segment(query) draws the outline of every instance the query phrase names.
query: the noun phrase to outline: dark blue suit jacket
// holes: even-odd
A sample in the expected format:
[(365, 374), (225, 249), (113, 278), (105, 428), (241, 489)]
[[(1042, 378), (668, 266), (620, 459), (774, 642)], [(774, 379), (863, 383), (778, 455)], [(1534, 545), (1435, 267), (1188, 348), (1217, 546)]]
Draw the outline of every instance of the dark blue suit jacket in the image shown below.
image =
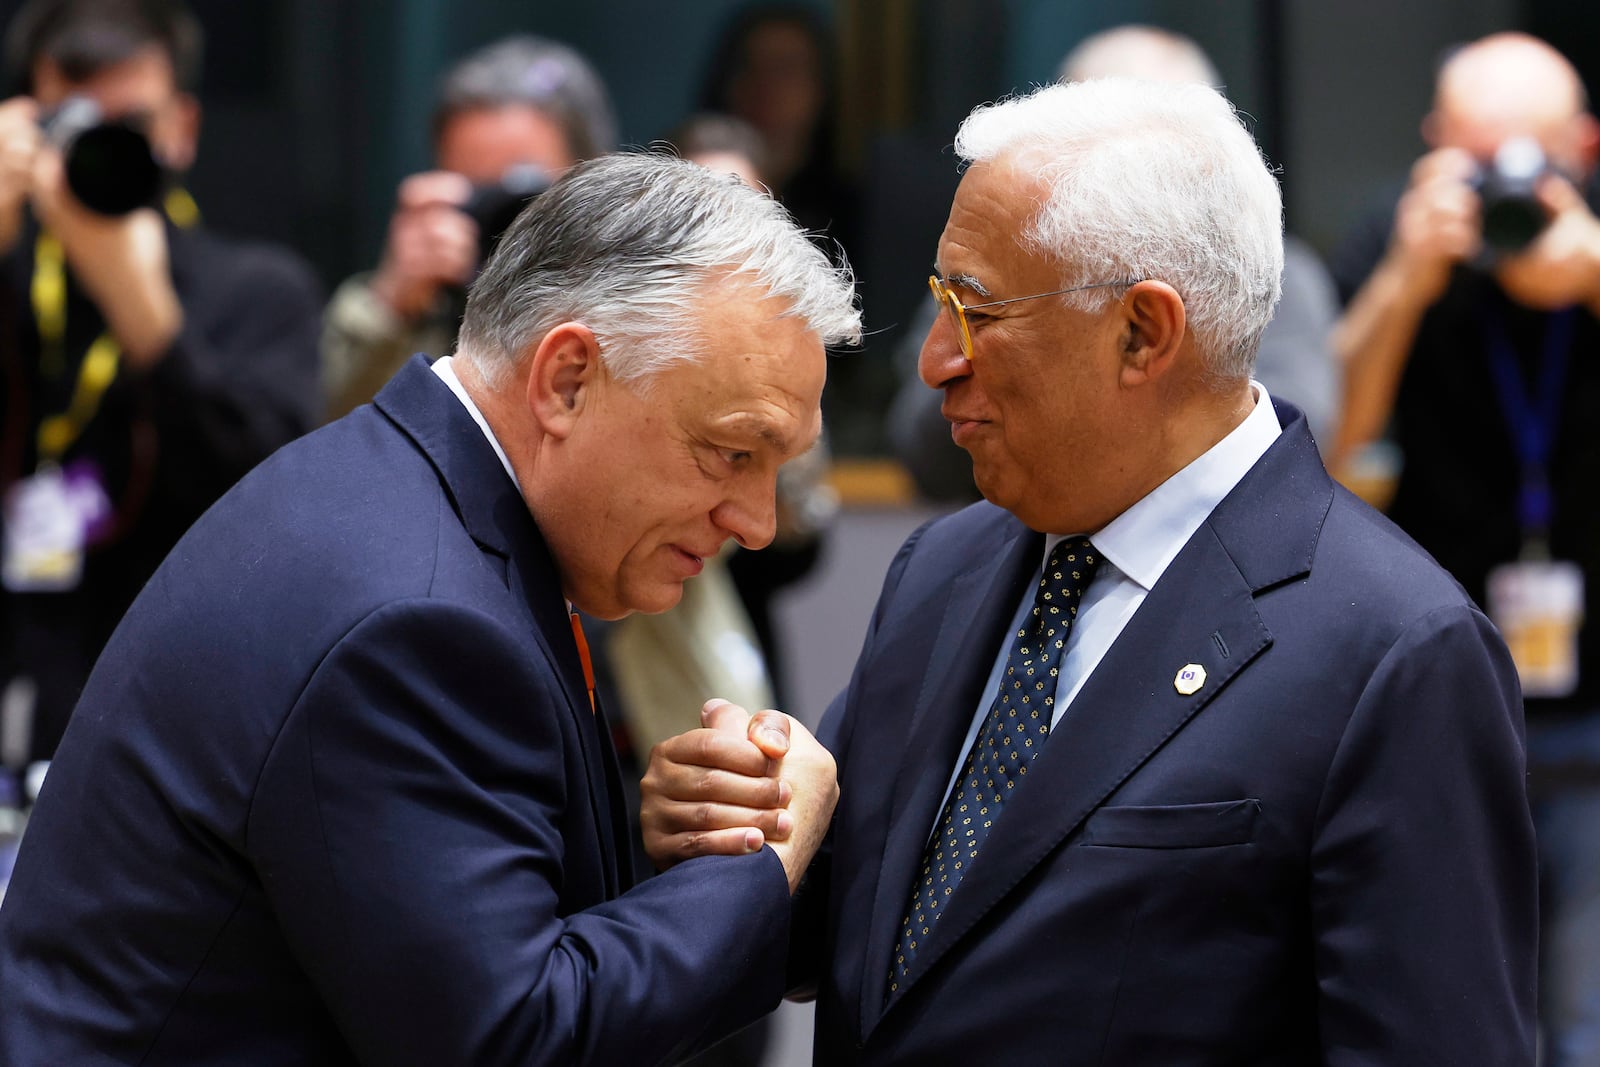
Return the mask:
[(745, 1023), (778, 1002), (788, 919), (787, 883), (775, 854), (690, 862), (630, 890), (624, 813), (604, 717), (591, 712), (554, 565), (517, 490), (464, 408), (418, 358), (368, 407), (281, 451), (228, 494), (184, 538), (133, 605), (92, 675), (35, 812), (0, 919), (0, 1062), (10, 1067), (73, 1064), (653, 1064), (680, 1047)]
[[(1296, 1065), (1532, 1065), (1536, 945), (1536, 865), (1524, 782), (1521, 708), (1514, 671), (1493, 628), (1431, 559), (1377, 514), (1329, 481), (1298, 412), (1282, 407), (1283, 435), (1187, 543), (1068, 709), (921, 949), (908, 987), (884, 1007), (890, 957), (926, 839), (1013, 609), (1038, 570), (1043, 541), (1001, 510), (982, 503), (920, 531), (894, 560), (851, 685), (831, 710), (820, 735), (840, 760), (841, 798), (829, 851), (811, 871), (796, 946), (820, 943), (817, 1064)], [(1188, 663), (1205, 667), (1204, 687), (1187, 697), (1173, 683)]]

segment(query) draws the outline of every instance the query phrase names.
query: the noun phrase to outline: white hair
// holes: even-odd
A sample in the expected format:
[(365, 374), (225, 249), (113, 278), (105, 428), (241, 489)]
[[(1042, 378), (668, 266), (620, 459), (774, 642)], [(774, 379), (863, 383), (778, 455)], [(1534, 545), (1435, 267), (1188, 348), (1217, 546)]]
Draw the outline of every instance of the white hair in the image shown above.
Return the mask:
[[(1249, 376), (1260, 339), (1280, 295), (1283, 254), (1281, 198), (1277, 182), (1230, 102), (1209, 86), (1106, 79), (1040, 88), (1029, 95), (979, 107), (962, 124), (954, 144), (965, 162), (1006, 162), (1039, 179), (1045, 189), (1039, 210), (1018, 238), (1029, 251), (1054, 258), (1063, 268), (1063, 286), (1149, 278), (1169, 283), (1183, 299), (1189, 327), (1212, 376), (1227, 381)], [(1074, 306), (1097, 311), (1115, 296), (1115, 290), (1094, 289), (1066, 296)]]
[(836, 266), (775, 200), (728, 175), (718, 175), (696, 164), (659, 154), (608, 155), (579, 165), (528, 206), (508, 230), (471, 287), (460, 333), (459, 355), (470, 361), (492, 387), (551, 329), (566, 321), (582, 322), (595, 333), (607, 371), (618, 380), (646, 383), (649, 375), (674, 363), (698, 358), (706, 341), (698, 325), (705, 300), (720, 298), (710, 287), (746, 280), (754, 293), (778, 298), (826, 345), (856, 344), (862, 332), (849, 266)]

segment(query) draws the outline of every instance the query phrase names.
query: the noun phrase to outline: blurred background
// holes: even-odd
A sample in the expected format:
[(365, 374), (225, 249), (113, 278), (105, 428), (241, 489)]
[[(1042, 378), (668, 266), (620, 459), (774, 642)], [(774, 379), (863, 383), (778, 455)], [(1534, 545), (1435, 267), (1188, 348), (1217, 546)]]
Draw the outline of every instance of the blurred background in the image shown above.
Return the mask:
[[(1282, 180), (1287, 230), (1327, 260), (1362, 216), (1391, 205), (1423, 145), (1418, 122), (1430, 107), (1436, 64), (1450, 47), (1498, 30), (1521, 29), (1543, 38), (1569, 57), (1592, 88), (1600, 75), (1600, 3), (1574, 0), (843, 0), (799, 0), (818, 37), (798, 68), (778, 54), (764, 76), (765, 101), (744, 109), (753, 124), (798, 125), (804, 154), (781, 193), (802, 221), (842, 245), (857, 272), (869, 333), (862, 349), (836, 356), (824, 402), (831, 454), (817, 478), (824, 491), (796, 490), (797, 508), (810, 510), (781, 573), (745, 575), (733, 567), (763, 651), (783, 664), (766, 680), (784, 707), (813, 725), (849, 675), (885, 566), (907, 533), (931, 516), (974, 498), (963, 467), (946, 483), (910, 468), (892, 426), (928, 319), (926, 276), (958, 176), (950, 144), (959, 121), (977, 104), (1055, 80), (1063, 57), (1084, 38), (1116, 25), (1139, 22), (1182, 33), (1201, 45)], [(511, 0), (188, 0), (204, 29), (203, 132), (187, 184), (209, 229), (286, 245), (308, 261), (325, 294), (381, 261), (402, 179), (438, 165), (431, 121), (445, 71), (474, 50), (508, 35), (532, 33), (569, 45), (592, 63), (610, 95), (622, 149), (649, 146), (707, 107), (730, 105), (733, 79), (743, 59), (729, 49), (729, 28), (753, 6), (745, 0), (597, 0), (564, 4)], [(765, 1055), (767, 1065), (810, 1062), (806, 1010), (784, 1007)], [(0, 0), (0, 22), (9, 23), (20, 0)]]

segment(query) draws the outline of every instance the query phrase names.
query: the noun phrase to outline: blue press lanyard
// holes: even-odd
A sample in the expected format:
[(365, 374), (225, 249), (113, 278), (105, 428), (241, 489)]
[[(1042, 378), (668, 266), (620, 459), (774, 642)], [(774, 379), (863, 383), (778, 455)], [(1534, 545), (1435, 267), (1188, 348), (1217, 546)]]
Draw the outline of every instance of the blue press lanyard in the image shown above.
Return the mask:
[(1520, 467), (1518, 516), (1525, 541), (1547, 536), (1553, 516), (1554, 504), (1547, 470), (1558, 427), (1562, 397), (1577, 314), (1575, 307), (1552, 313), (1546, 323), (1535, 388), (1538, 392), (1530, 403), (1505, 322), (1503, 307), (1496, 301), (1484, 305), (1490, 361), (1498, 398)]

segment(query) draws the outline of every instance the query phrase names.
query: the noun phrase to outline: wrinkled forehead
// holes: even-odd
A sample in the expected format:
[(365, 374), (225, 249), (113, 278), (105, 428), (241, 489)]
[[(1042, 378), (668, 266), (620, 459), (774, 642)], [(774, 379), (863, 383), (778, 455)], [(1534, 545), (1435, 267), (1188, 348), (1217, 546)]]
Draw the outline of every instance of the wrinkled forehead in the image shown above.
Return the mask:
[[(693, 331), (696, 352), (693, 359), (672, 363), (652, 376), (651, 389), (666, 385), (695, 409), (712, 410), (744, 408), (761, 411), (782, 411), (807, 433), (814, 428), (826, 375), (826, 355), (820, 338), (786, 298), (770, 294), (740, 275), (708, 278), (696, 291), (696, 320)], [(783, 432), (792, 435), (793, 426)]]

